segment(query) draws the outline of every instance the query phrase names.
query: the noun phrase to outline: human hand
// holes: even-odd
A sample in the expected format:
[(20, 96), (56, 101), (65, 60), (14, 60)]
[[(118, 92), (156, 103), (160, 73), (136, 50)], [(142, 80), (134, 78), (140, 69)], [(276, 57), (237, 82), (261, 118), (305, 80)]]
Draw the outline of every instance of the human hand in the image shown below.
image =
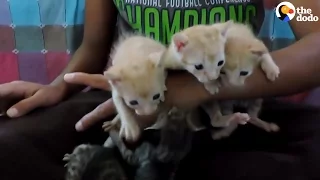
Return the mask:
[[(75, 127), (77, 131), (83, 131), (87, 129), (96, 123), (103, 119), (116, 113), (116, 110), (112, 100), (112, 98), (111, 98), (106, 101), (98, 106), (92, 111), (84, 116), (76, 123)], [(89, 74), (80, 72), (77, 72), (73, 73), (66, 74), (63, 79), (68, 83), (81, 85), (85, 85), (90, 87), (99, 89), (107, 91), (110, 91), (110, 87), (108, 82), (105, 77), (101, 74)]]
[[(167, 84), (168, 90), (166, 93), (166, 98), (165, 105), (171, 106), (175, 106), (179, 108), (192, 108), (196, 107), (204, 101), (207, 100), (210, 95), (205, 89), (203, 85), (198, 86), (200, 83), (191, 75), (189, 76), (184, 73), (183, 74), (179, 74), (168, 77)], [(112, 100), (111, 98), (94, 109), (94, 110), (87, 114), (78, 121), (76, 125), (76, 131), (83, 131), (87, 129), (96, 123), (109, 116), (116, 114), (116, 110)], [(64, 80), (68, 83), (91, 86), (90, 87), (108, 91), (110, 91), (110, 87), (105, 77), (101, 74), (91, 74), (76, 72), (78, 73), (71, 73), (65, 75)], [(141, 127), (147, 127), (153, 124), (157, 115), (155, 114), (151, 116), (135, 116), (138, 120)]]
[[(2, 113), (5, 112), (8, 116), (12, 118), (19, 117), (28, 113), (36, 108), (40, 107), (44, 107), (53, 105), (59, 102), (63, 99), (64, 93), (61, 87), (50, 85), (44, 85), (36, 83), (21, 81), (13, 81), (13, 82), (2, 84), (0, 86), (0, 100), (2, 105), (1, 109)], [(13, 101), (13, 99), (16, 103), (8, 109), (8, 103)]]
[[(84, 116), (76, 123), (75, 127), (77, 131), (83, 131), (87, 129), (96, 123), (112, 115), (116, 114), (116, 109), (113, 102), (112, 98), (111, 98), (99, 105), (92, 111)], [(64, 79), (67, 83), (69, 83), (81, 85), (85, 85), (90, 87), (107, 91), (111, 91), (109, 84), (106, 79), (102, 74), (90, 74), (78, 72), (74, 73), (65, 74)], [(155, 123), (156, 113), (155, 115), (147, 116), (139, 116), (134, 113), (131, 113), (135, 115), (135, 119), (137, 119), (140, 126), (140, 128), (148, 127), (154, 123)]]

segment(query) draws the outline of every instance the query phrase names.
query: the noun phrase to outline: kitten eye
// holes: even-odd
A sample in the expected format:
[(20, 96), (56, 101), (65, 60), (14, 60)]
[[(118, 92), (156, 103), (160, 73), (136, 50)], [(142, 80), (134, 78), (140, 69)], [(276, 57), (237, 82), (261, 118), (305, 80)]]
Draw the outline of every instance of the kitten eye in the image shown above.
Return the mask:
[(202, 64), (199, 64), (194, 66), (196, 68), (194, 69), (201, 70), (204, 68)]
[(133, 106), (138, 105), (138, 101), (137, 100), (133, 100), (129, 102), (131, 106), (132, 105)]
[(217, 65), (220, 66), (222, 66), (224, 64), (224, 60), (220, 60), (222, 61), (219, 61)]
[(224, 71), (220, 71), (220, 75), (221, 74), (225, 75), (226, 73)]
[(240, 76), (246, 76), (250, 73), (247, 71), (241, 71), (240, 74)]
[(156, 100), (160, 98), (160, 94), (158, 94), (160, 93), (156, 94), (153, 96), (153, 100)]

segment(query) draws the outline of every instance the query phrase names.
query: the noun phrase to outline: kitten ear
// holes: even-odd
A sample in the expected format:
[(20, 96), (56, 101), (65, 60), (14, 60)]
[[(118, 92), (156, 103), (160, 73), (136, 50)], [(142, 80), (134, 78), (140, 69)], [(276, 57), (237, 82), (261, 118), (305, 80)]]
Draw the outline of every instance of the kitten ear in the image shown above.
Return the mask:
[(164, 58), (162, 58), (162, 56), (164, 52), (165, 51), (161, 51), (159, 52), (154, 52), (148, 55), (150, 56), (148, 56), (149, 60), (150, 60), (158, 67), (162, 67), (164, 64)]
[(121, 81), (121, 77), (117, 74), (119, 73), (114, 72), (114, 70), (110, 69), (106, 71), (105, 70), (104, 75), (108, 80), (109, 81), (113, 84), (115, 84)]
[(230, 20), (226, 21), (224, 24), (223, 22), (223, 27), (220, 29), (221, 33), (222, 36), (225, 37), (227, 33), (227, 32), (229, 29), (234, 23), (234, 21), (233, 20)]
[(181, 33), (177, 33), (173, 35), (172, 38), (172, 42), (176, 48), (177, 52), (180, 53), (181, 53), (186, 46), (187, 46), (188, 42), (188, 37), (185, 35)]

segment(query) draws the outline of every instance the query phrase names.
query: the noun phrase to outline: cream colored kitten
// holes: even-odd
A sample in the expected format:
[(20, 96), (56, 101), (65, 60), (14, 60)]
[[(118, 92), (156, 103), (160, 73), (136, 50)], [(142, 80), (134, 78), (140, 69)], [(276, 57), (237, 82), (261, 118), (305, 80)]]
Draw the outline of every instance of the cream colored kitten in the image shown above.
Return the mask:
[[(228, 29), (228, 24), (234, 21), (229, 21), (220, 26), (216, 27), (212, 25), (196, 25), (188, 28), (180, 32), (173, 35), (171, 44), (168, 49), (163, 56), (165, 63), (166, 68), (171, 69), (183, 69), (194, 75), (198, 80), (198, 81), (203, 83), (205, 87), (210, 93), (214, 94), (219, 91), (219, 83), (217, 80), (219, 77), (221, 68), (225, 65), (225, 53), (226, 33)], [(221, 116), (220, 122), (219, 127), (226, 127), (230, 118), (229, 116)], [(202, 129), (201, 123), (194, 121), (192, 125), (194, 129)], [(208, 108), (204, 107), (211, 113), (212, 106), (209, 104)], [(236, 118), (241, 121), (242, 119)]]
[(120, 136), (124, 137), (128, 140), (136, 141), (140, 134), (140, 128), (134, 117), (133, 109), (137, 115), (150, 115), (156, 111), (160, 102), (164, 101), (165, 81), (166, 73), (162, 62), (161, 61), (161, 54), (166, 50), (165, 46), (147, 37), (132, 35), (133, 36), (124, 37), (115, 47), (114, 51), (111, 56), (112, 62), (112, 66), (104, 72), (105, 77), (107, 78), (112, 88), (112, 97), (118, 113), (119, 115), (115, 117), (121, 120)]
[[(244, 24), (238, 23), (233, 22), (228, 24), (228, 29), (226, 33), (227, 39), (226, 45), (225, 47), (226, 61), (225, 65), (222, 70), (223, 70), (224, 76), (222, 76), (222, 80), (232, 85), (244, 85), (245, 79), (252, 74), (253, 70), (260, 65), (260, 66), (270, 81), (274, 81), (280, 74), (280, 70), (273, 60), (267, 48), (262, 41), (256, 38), (249, 26)], [(223, 30), (225, 25), (220, 23), (213, 26), (219, 27)]]
[(217, 93), (219, 85), (216, 80), (219, 78), (221, 68), (222, 68), (225, 62), (225, 58), (224, 49), (226, 39), (225, 37), (225, 33), (228, 27), (227, 26), (218, 28), (211, 25), (196, 25), (191, 27), (187, 28), (180, 32), (173, 35), (171, 44), (168, 49), (165, 53), (163, 57), (165, 60), (166, 67), (170, 69), (181, 69), (186, 70), (195, 76), (198, 80), (200, 82), (204, 83), (206, 89), (212, 93)]
[[(240, 86), (244, 85), (246, 78), (250, 76), (254, 70), (256, 68), (260, 65), (269, 80), (274, 81), (279, 76), (280, 70), (271, 57), (267, 48), (262, 41), (256, 38), (250, 28), (246, 25), (238, 23), (229, 22), (226, 34), (227, 40), (225, 48), (226, 61), (221, 70), (221, 80), (223, 85), (236, 86)], [(254, 99), (252, 100), (245, 100), (241, 101), (237, 100), (227, 101), (222, 101), (217, 104), (216, 102), (211, 104), (211, 109), (208, 104), (204, 107), (207, 113), (211, 114), (211, 124), (216, 127), (221, 127), (221, 123), (227, 127), (213, 134), (213, 139), (219, 139), (228, 136), (237, 128), (238, 124), (244, 124), (251, 118), (249, 122), (269, 132), (272, 131), (278, 131), (279, 127), (275, 124), (266, 122), (258, 118), (258, 115), (262, 105), (262, 99)], [(233, 107), (238, 106), (247, 107), (248, 113), (233, 113)], [(225, 23), (219, 23), (212, 26), (224, 29)], [(211, 112), (213, 108), (215, 112)]]

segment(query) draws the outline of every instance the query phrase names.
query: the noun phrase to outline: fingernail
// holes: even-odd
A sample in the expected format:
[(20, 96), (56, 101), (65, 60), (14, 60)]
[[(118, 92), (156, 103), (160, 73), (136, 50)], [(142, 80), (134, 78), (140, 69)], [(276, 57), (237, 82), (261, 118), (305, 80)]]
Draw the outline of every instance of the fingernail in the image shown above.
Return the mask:
[(7, 115), (10, 117), (15, 117), (19, 114), (18, 113), (17, 109), (13, 108), (11, 108), (7, 111)]
[(74, 78), (74, 74), (73, 73), (69, 73), (64, 75), (64, 80), (72, 80)]
[(77, 131), (83, 131), (84, 127), (83, 129), (83, 125), (82, 121), (80, 121), (76, 123), (75, 127)]

